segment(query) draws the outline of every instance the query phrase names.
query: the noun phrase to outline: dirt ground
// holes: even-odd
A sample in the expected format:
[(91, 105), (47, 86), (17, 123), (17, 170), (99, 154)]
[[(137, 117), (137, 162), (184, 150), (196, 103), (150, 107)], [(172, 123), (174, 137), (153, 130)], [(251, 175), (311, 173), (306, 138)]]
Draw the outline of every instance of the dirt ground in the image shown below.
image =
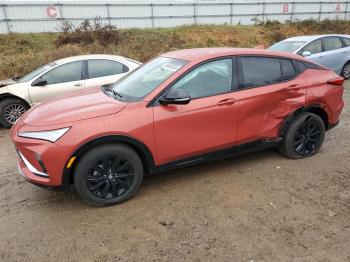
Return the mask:
[(311, 158), (300, 160), (287, 160), (273, 150), (251, 154), (170, 173), (146, 178), (138, 195), (124, 204), (105, 208), (93, 208), (81, 202), (74, 190), (66, 194), (44, 190), (31, 185), (18, 175), (16, 165), (17, 157), (6, 130), (0, 130), (0, 261), (275, 261), (350, 261), (350, 83), (346, 83), (345, 106), (340, 125), (327, 134), (325, 143), (319, 154)]

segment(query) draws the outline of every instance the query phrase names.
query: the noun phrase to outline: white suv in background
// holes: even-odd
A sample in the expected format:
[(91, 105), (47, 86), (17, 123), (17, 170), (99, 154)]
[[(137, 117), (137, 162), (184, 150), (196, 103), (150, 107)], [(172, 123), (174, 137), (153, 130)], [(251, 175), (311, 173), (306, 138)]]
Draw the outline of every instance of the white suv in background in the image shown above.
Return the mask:
[(100, 86), (113, 83), (141, 65), (139, 62), (119, 56), (105, 55), (84, 55), (61, 59), (43, 66), (20, 78), (12, 81), (6, 80), (0, 86), (0, 123), (3, 127), (8, 128), (12, 126), (22, 114), (32, 106), (46, 99), (70, 92), (86, 88)]

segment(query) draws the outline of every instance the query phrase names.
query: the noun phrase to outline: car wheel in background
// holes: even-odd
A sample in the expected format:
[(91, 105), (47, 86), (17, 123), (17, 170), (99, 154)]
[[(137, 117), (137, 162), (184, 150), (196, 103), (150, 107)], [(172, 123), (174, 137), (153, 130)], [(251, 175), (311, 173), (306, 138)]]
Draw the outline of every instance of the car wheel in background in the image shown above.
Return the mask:
[(348, 80), (349, 78), (350, 80), (350, 62), (347, 62), (344, 66), (341, 73), (341, 76), (345, 78), (344, 79)]
[(143, 177), (143, 165), (141, 160), (137, 153), (134, 150), (127, 146), (122, 144), (107, 144), (95, 148), (87, 152), (78, 163), (74, 175), (74, 183), (77, 191), (82, 199), (88, 203), (97, 206), (103, 206), (115, 204), (125, 201), (134, 195), (140, 187)]
[(9, 128), (26, 112), (29, 108), (29, 106), (24, 102), (18, 99), (14, 98), (5, 98), (4, 100), (0, 101), (0, 125), (5, 128)]
[(279, 152), (286, 157), (294, 159), (298, 159), (311, 156), (317, 153), (321, 147), (323, 143), (325, 135), (325, 125), (322, 119), (318, 115), (311, 113), (303, 113), (303, 114), (296, 116), (289, 126), (283, 138), (283, 142), (279, 149)]

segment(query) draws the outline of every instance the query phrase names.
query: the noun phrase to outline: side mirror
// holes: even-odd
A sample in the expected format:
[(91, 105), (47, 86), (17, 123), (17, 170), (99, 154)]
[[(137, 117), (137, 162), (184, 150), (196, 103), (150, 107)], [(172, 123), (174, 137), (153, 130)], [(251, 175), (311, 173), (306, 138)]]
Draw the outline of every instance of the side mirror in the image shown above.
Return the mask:
[(189, 94), (184, 90), (179, 89), (177, 90), (172, 90), (167, 94), (159, 99), (159, 103), (163, 105), (174, 104), (188, 104), (191, 100), (191, 98)]
[(47, 85), (47, 81), (42, 79), (40, 79), (34, 83), (34, 86), (46, 86)]
[(17, 81), (21, 78), (23, 77), (21, 76), (16, 76), (12, 78), (13, 81)]
[(309, 51), (303, 51), (302, 54), (303, 57), (306, 57), (311, 55), (313, 54)]

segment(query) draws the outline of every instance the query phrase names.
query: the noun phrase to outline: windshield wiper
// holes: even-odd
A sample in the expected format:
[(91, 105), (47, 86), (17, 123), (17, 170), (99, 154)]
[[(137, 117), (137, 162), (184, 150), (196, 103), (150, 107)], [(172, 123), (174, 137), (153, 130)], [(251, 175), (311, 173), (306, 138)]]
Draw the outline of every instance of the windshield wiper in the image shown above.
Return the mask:
[(111, 91), (113, 91), (113, 95), (116, 97), (123, 98), (123, 96), (121, 94), (114, 90)]
[(17, 81), (23, 77), (21, 76), (17, 76), (12, 78), (13, 81)]

